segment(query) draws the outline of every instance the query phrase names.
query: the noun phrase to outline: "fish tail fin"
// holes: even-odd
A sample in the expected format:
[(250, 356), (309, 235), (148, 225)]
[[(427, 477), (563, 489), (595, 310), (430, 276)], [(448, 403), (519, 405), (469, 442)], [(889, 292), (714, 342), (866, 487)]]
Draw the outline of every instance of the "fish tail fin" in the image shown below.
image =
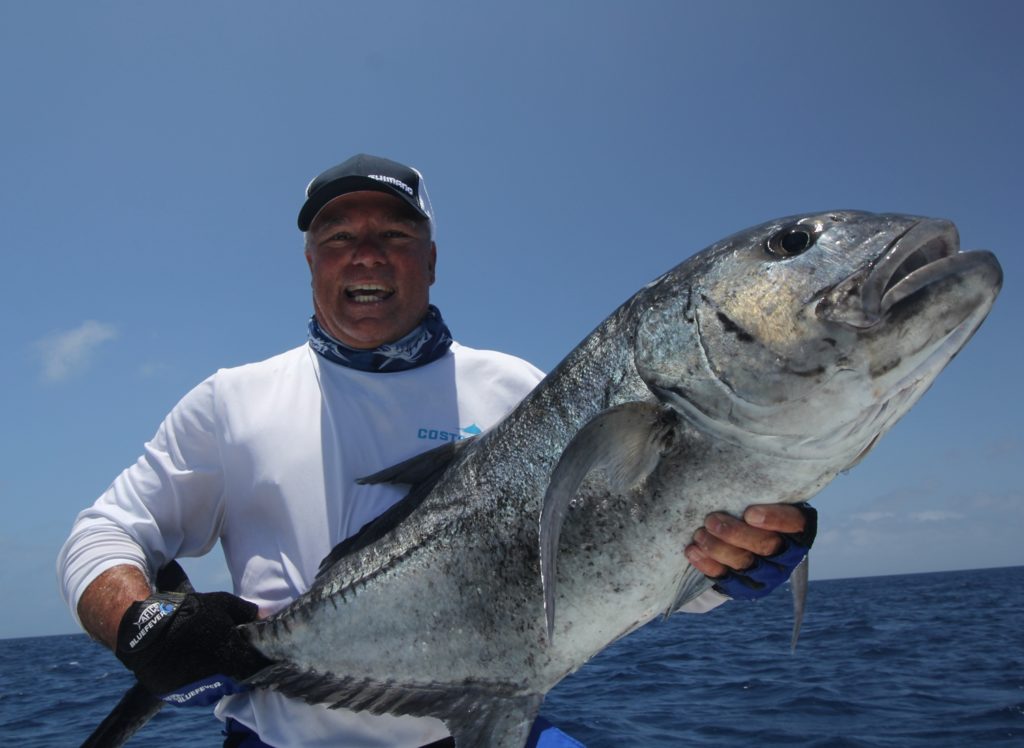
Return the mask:
[[(137, 683), (126, 692), (118, 703), (82, 744), (82, 748), (115, 748), (122, 745), (154, 716), (164, 706), (164, 702)], [(162, 591), (191, 592), (195, 591), (185, 571), (176, 560), (172, 560), (157, 573), (155, 582), (157, 589)]]
[(117, 748), (125, 743), (163, 707), (165, 703), (137, 683), (124, 694), (119, 702), (81, 745), (81, 748)]

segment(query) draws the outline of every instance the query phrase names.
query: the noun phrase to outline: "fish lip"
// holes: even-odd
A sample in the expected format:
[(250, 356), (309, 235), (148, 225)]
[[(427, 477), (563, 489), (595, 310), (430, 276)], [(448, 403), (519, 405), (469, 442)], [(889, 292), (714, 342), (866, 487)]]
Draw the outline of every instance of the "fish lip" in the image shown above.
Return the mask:
[(973, 253), (960, 253), (958, 231), (952, 222), (940, 219), (920, 218), (893, 239), (880, 256), (862, 269), (830, 289), (820, 300), (816, 310), (819, 317), (857, 329), (866, 329), (876, 326), (895, 305), (923, 289), (951, 276), (963, 273), (966, 267), (974, 262)]
[(865, 317), (870, 320), (878, 320), (896, 304), (920, 290), (957, 272), (962, 263), (956, 260), (962, 256), (959, 247), (959, 235), (953, 222), (939, 219), (923, 219), (917, 222), (895, 240), (886, 252), (871, 268), (862, 288), (862, 303)]

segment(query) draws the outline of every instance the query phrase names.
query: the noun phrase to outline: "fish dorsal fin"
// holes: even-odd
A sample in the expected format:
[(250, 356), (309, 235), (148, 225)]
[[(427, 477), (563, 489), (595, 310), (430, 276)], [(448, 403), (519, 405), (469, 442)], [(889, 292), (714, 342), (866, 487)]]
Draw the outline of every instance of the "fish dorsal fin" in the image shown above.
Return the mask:
[(543, 699), (540, 693), (524, 693), (520, 688), (504, 683), (479, 682), (403, 684), (390, 681), (380, 682), (303, 669), (292, 663), (278, 662), (264, 669), (245, 681), (249, 686), (273, 688), (288, 696), (316, 704), (380, 714), (408, 715), (441, 719), (451, 733), (457, 748), (523, 748)]
[(322, 560), (316, 576), (320, 578), (335, 562), (348, 555), (355, 553), (382, 538), (409, 516), (425, 499), (451, 463), (477, 436), (429, 450), (393, 466), (355, 481), (361, 485), (386, 483), (407, 484), (411, 486), (409, 493), (383, 513), (367, 523), (354, 534), (342, 541)]
[(357, 484), (364, 485), (387, 483), (418, 485), (433, 478), (435, 482), (451, 462), (479, 438), (476, 436), (452, 442), (439, 447), (428, 450), (404, 461), (373, 474), (357, 479)]
[(558, 546), (561, 529), (570, 503), (587, 474), (595, 469), (603, 469), (613, 490), (625, 491), (638, 484), (653, 472), (666, 448), (671, 444), (676, 422), (674, 412), (654, 403), (630, 402), (603, 411), (590, 420), (572, 439), (563, 452), (552, 474), (544, 499), (540, 522), (540, 559), (546, 621), (549, 640), (553, 637)]

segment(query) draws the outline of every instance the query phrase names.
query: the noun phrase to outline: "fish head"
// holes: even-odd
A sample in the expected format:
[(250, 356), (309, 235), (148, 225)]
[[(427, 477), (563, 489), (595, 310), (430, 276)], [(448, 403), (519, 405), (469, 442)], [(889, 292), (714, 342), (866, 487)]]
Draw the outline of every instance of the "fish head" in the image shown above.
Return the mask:
[(961, 252), (956, 227), (948, 221), (906, 215), (835, 211), (773, 220), (729, 237), (690, 258), (648, 286), (635, 300), (638, 311), (634, 355), (638, 373), (654, 394), (692, 421), (735, 441), (758, 442), (763, 449), (803, 458), (859, 458), (915, 402), (985, 319), (1001, 287), (1002, 273), (996, 257), (985, 251)]

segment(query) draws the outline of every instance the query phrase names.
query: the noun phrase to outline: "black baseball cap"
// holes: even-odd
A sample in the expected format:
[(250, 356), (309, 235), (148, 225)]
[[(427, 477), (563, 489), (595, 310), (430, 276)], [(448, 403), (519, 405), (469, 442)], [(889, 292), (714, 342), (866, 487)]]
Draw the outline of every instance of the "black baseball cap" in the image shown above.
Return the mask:
[(298, 226), (301, 231), (307, 231), (316, 215), (328, 202), (342, 195), (359, 191), (375, 191), (391, 194), (405, 201), (420, 215), (433, 223), (433, 213), (422, 175), (416, 169), (385, 158), (364, 154), (358, 154), (321, 173), (310, 182), (306, 190), (306, 200), (298, 215)]

